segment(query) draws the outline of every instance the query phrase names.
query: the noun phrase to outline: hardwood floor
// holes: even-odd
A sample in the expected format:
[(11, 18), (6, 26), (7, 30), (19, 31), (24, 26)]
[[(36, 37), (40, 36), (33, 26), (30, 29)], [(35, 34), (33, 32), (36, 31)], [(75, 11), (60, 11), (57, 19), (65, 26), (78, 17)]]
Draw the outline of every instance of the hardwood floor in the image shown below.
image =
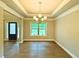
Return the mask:
[(5, 42), (4, 45), (4, 57), (7, 58), (71, 58), (71, 56), (70, 56), (61, 48), (54, 42), (25, 42), (21, 44), (19, 44), (15, 42)]

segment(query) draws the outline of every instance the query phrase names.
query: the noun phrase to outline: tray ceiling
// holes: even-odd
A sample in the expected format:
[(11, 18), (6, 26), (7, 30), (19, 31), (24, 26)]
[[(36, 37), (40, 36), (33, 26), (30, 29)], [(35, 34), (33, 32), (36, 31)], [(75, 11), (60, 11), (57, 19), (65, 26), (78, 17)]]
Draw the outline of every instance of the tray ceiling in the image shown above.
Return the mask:
[[(26, 18), (27, 17), (29, 17), (39, 14), (37, 13), (41, 13), (50, 17), (56, 17), (62, 13), (63, 12), (64, 12), (70, 8), (76, 5), (77, 4), (79, 4), (79, 0), (0, 0), (3, 2), (9, 7), (15, 11), (19, 14)], [(41, 2), (41, 4), (39, 7), (39, 2)], [(38, 11), (40, 10), (40, 12)], [(40, 9), (40, 8), (41, 8), (42, 9)]]
[[(33, 13), (31, 14), (35, 13), (33, 14), (37, 13), (44, 13), (48, 14), (54, 11), (58, 6), (59, 4), (60, 6), (60, 2), (61, 4), (63, 0), (19, 0), (20, 3), (20, 5), (21, 3), (24, 8), (28, 13)], [(41, 2), (41, 4), (38, 3)], [(40, 9), (40, 12), (39, 11)]]

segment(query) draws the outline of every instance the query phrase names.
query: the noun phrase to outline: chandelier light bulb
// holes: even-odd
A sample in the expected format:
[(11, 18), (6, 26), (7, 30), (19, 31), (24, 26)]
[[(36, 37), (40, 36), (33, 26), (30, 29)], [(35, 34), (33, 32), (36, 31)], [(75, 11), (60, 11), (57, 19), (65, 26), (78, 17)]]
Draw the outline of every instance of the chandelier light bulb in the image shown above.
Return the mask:
[(38, 21), (38, 18), (34, 19), (37, 21)]
[(38, 14), (38, 17), (41, 18), (42, 16), (42, 14)]
[(44, 18), (42, 18), (41, 21), (44, 21)]
[(38, 17), (34, 16), (33, 15), (33, 19), (36, 19)]
[(36, 21), (38, 21), (38, 20), (37, 16), (35, 16), (32, 18)]
[(45, 21), (47, 18), (47, 16), (44, 16)]

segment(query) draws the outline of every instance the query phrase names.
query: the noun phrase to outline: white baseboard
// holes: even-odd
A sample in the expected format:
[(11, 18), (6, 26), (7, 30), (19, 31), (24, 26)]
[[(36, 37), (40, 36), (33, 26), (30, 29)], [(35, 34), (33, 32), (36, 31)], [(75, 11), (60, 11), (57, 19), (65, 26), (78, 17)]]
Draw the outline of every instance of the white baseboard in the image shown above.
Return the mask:
[(59, 42), (55, 41), (61, 48), (67, 52), (70, 56), (74, 58), (79, 58), (77, 57), (73, 54), (67, 49), (60, 44)]
[(55, 39), (24, 39), (24, 41), (55, 41)]

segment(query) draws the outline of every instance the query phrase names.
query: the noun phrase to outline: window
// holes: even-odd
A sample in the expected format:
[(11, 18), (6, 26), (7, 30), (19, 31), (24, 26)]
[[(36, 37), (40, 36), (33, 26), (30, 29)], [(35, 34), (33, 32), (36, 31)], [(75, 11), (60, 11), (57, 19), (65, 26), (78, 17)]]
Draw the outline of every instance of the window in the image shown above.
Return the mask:
[(39, 23), (33, 22), (31, 25), (31, 35), (34, 36), (45, 36), (46, 34), (46, 23), (44, 22)]

